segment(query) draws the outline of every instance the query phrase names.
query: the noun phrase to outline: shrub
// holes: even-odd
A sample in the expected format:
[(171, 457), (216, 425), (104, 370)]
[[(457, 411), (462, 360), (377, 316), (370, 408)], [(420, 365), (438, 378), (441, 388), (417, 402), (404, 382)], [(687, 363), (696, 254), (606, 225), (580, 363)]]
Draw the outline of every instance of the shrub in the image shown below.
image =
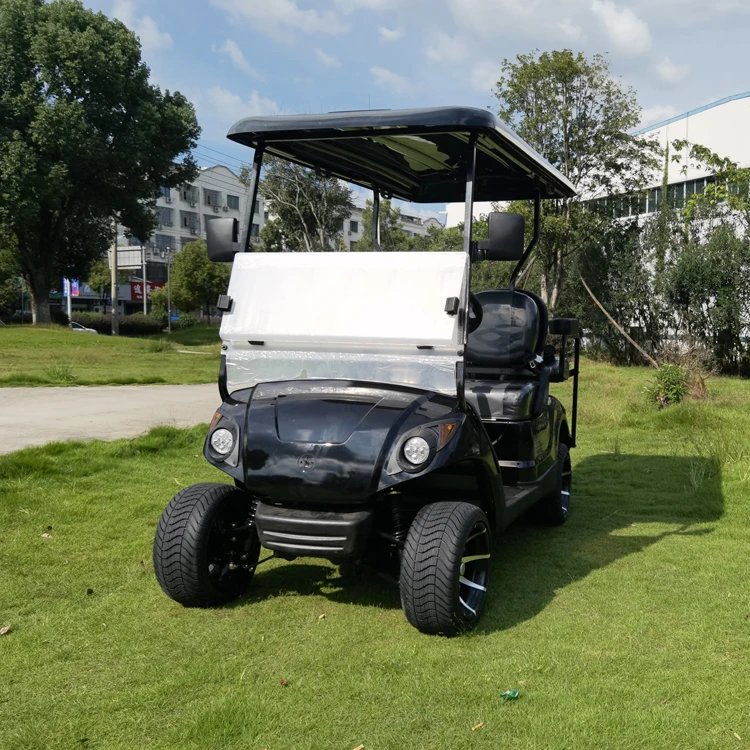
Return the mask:
[(172, 342), (161, 339), (155, 339), (147, 342), (144, 347), (144, 351), (151, 353), (174, 352), (176, 348)]
[(150, 316), (140, 313), (121, 317), (119, 323), (119, 331), (121, 335), (130, 336), (141, 336), (157, 334), (161, 332), (162, 326), (160, 321)]
[(198, 324), (198, 320), (193, 315), (188, 313), (189, 314), (181, 314), (177, 320), (172, 323), (173, 330), (182, 330), (186, 329), (191, 328)]
[(678, 365), (665, 363), (657, 371), (655, 379), (645, 387), (645, 393), (649, 402), (656, 405), (659, 409), (683, 402), (688, 390), (688, 374), (686, 370)]
[(52, 364), (54, 365), (49, 365), (44, 368), (46, 374), (50, 381), (57, 383), (72, 383), (76, 381), (78, 377), (73, 373), (71, 365), (66, 364)]
[(81, 312), (77, 312), (72, 314), (72, 321), (84, 326), (95, 330), (100, 334), (111, 334), (111, 321), (110, 317), (101, 313)]

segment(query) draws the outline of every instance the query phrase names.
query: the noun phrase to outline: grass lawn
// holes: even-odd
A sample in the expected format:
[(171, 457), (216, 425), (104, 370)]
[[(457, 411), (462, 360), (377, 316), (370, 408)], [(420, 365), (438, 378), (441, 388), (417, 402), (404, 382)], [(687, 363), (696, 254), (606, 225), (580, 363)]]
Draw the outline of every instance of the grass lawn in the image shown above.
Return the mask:
[(216, 379), (219, 367), (220, 345), (217, 327), (202, 326), (148, 338), (133, 338), (75, 333), (61, 326), (36, 327), (26, 326), (7, 326), (0, 329), (0, 386), (97, 385), (145, 384), (164, 383), (176, 384), (212, 382)]
[[(517, 524), (496, 540), (490, 603), (478, 631), (457, 640), (423, 636), (406, 624), (395, 588), (368, 573), (344, 587), (335, 567), (315, 560), (273, 561), (261, 567), (248, 594), (234, 605), (214, 610), (185, 610), (165, 597), (154, 580), (150, 549), (158, 517), (174, 492), (187, 484), (225, 478), (200, 457), (203, 429), (183, 431), (162, 428), (134, 441), (58, 444), (0, 457), (0, 624), (13, 626), (0, 640), (0, 746), (5, 750), (37, 748), (213, 748), (245, 750), (388, 748), (642, 749), (739, 748), (750, 743), (750, 565), (750, 383), (719, 378), (710, 382), (711, 400), (654, 412), (643, 406), (640, 392), (650, 373), (585, 362), (583, 369), (579, 447), (574, 452), (574, 499), (570, 522), (557, 530)], [(498, 694), (515, 687), (521, 691), (519, 700), (505, 703)]]

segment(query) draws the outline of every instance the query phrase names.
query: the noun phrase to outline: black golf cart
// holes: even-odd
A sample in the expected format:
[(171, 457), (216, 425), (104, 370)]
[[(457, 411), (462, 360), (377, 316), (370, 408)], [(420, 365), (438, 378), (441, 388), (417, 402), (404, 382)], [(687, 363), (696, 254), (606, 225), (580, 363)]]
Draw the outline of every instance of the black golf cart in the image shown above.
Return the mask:
[[(488, 593), (492, 536), (527, 511), (544, 524), (562, 525), (569, 513), (571, 484), (570, 450), (575, 444), (579, 338), (575, 319), (550, 320), (542, 299), (514, 285), (538, 240), (541, 201), (574, 195), (571, 183), (489, 112), (477, 109), (449, 107), (400, 111), (368, 111), (309, 116), (254, 117), (239, 121), (228, 137), (255, 149), (249, 206), (243, 222), (221, 218), (207, 223), (208, 251), (213, 261), (234, 263), (228, 293), (220, 298), (222, 350), (219, 385), (222, 402), (212, 421), (204, 447), (205, 458), (235, 480), (233, 484), (199, 484), (180, 491), (164, 510), (156, 535), (153, 558), (158, 582), (170, 597), (186, 606), (213, 606), (240, 596), (255, 574), (262, 546), (280, 558), (321, 557), (347, 566), (367, 562), (397, 580), (408, 621), (422, 632), (455, 635), (477, 624)], [(464, 252), (252, 253), (249, 238), (264, 153), (280, 157), (373, 190), (373, 247), (381, 250), (378, 215), (381, 195), (423, 203), (466, 202)], [(534, 200), (536, 218), (528, 247), (521, 215), (490, 213), (488, 240), (472, 241), (473, 201)], [(471, 294), (471, 263), (484, 260), (516, 263), (508, 288)], [(549, 386), (574, 376), (572, 423)]]

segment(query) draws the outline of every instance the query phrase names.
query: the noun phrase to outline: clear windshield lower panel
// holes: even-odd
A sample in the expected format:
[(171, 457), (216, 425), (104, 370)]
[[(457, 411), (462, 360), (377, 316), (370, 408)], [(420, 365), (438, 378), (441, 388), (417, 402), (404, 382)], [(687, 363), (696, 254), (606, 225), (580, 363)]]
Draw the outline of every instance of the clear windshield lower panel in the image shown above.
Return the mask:
[(229, 392), (253, 386), (259, 383), (293, 380), (352, 380), (376, 383), (401, 385), (450, 394), (456, 394), (456, 367), (457, 357), (438, 353), (421, 356), (355, 352), (357, 353), (308, 351), (272, 351), (254, 350), (232, 350), (227, 353), (227, 385)]

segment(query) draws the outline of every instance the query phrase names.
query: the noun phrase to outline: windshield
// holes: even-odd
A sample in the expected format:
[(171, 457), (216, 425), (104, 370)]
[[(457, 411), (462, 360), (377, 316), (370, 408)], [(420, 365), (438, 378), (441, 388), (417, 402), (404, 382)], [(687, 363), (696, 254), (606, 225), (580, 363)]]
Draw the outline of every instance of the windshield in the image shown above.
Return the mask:
[(345, 379), (406, 385), (449, 393), (456, 393), (455, 370), (460, 354), (458, 315), (446, 313), (446, 300), (461, 299), (468, 276), (468, 257), (462, 252), (413, 253), (409, 252), (361, 253), (322, 252), (318, 253), (242, 253), (235, 257), (229, 289), (233, 302), (231, 311), (223, 315), (221, 331), (227, 362), (227, 386), (230, 391), (264, 382), (298, 379)]

